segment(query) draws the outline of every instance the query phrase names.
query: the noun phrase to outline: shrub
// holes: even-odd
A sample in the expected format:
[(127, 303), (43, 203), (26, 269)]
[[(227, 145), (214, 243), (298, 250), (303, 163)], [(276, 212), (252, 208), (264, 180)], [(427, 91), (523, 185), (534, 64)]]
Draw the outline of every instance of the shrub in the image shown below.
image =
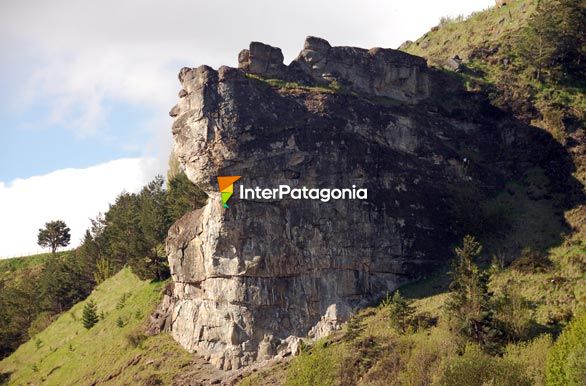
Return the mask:
[(448, 386), (458, 385), (475, 386), (494, 385), (509, 386), (529, 386), (533, 384), (520, 366), (506, 359), (496, 357), (492, 357), (484, 353), (481, 348), (475, 345), (469, 345), (462, 356), (456, 357), (452, 359), (446, 368), (439, 383)]
[(552, 265), (551, 261), (549, 260), (547, 256), (543, 254), (529, 248), (525, 248), (521, 253), (521, 255), (511, 263), (511, 268), (523, 273), (535, 273), (546, 272)]
[(547, 385), (556, 386), (561, 386), (582, 385), (586, 384), (586, 313), (582, 313), (580, 316), (575, 318), (562, 333), (551, 349), (547, 358), (546, 375)]
[(536, 338), (531, 341), (508, 345), (505, 350), (504, 358), (520, 366), (525, 369), (525, 373), (532, 379), (534, 385), (539, 386), (545, 385), (545, 371), (547, 356), (552, 344), (552, 340), (550, 335), (545, 334)]
[(336, 355), (333, 355), (332, 349), (326, 348), (323, 341), (319, 341), (309, 352), (305, 352), (301, 351), (300, 355), (293, 360), (287, 374), (286, 385), (291, 386), (320, 385), (328, 386), (336, 384), (336, 376), (338, 373), (338, 365), (336, 361)]
[(415, 311), (410, 301), (402, 296), (398, 290), (394, 294), (391, 301), (387, 306), (388, 310), (388, 314), (391, 326), (395, 329), (402, 333), (406, 332), (411, 323), (413, 315)]
[(355, 315), (350, 318), (350, 319), (347, 323), (346, 327), (346, 331), (344, 337), (345, 340), (350, 341), (357, 338), (364, 329), (361, 318), (359, 316)]
[(29, 337), (32, 337), (42, 331), (52, 323), (55, 317), (49, 312), (40, 312), (37, 316), (33, 322), (32, 322), (30, 328), (29, 326), (28, 333)]
[(511, 292), (505, 288), (501, 297), (496, 302), (496, 317), (502, 324), (510, 340), (521, 340), (529, 338), (535, 324), (533, 317), (533, 312), (530, 303), (521, 295), (515, 292)]
[(135, 348), (140, 347), (141, 347), (142, 343), (147, 339), (146, 335), (140, 331), (133, 331), (129, 333), (128, 333), (125, 337), (129, 345)]

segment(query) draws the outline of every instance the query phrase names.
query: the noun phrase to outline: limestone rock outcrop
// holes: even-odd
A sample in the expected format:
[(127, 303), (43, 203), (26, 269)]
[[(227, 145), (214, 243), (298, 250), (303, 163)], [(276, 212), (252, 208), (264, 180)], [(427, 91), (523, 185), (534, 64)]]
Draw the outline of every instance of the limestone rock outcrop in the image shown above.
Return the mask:
[(308, 37), (300, 54), (288, 67), (283, 64), (283, 55), (280, 49), (262, 43), (252, 42), (249, 48), (241, 51), (238, 58), (239, 68), (251, 74), (301, 81), (310, 80), (324, 85), (334, 81), (356, 92), (395, 99), (406, 102), (415, 103), (430, 96), (429, 74), (425, 59), (392, 49), (373, 48), (369, 50), (352, 47), (332, 47), (326, 40), (315, 37)]
[[(171, 227), (166, 245), (174, 284), (171, 329), (173, 336), (187, 349), (202, 354), (221, 369), (235, 369), (253, 362), (296, 350), (301, 336), (320, 337), (339, 327), (356, 309), (370, 304), (403, 283), (425, 275), (449, 256), (449, 245), (454, 241), (447, 187), (470, 183), (497, 186), (503, 160), (494, 156), (495, 170), (488, 173), (485, 165), (464, 166), (459, 149), (496, 152), (489, 143), (497, 143), (494, 126), (477, 123), (469, 112), (462, 121), (455, 110), (445, 113), (426, 101), (437, 89), (450, 89), (427, 68), (423, 59), (393, 50), (332, 47), (325, 40), (309, 37), (298, 57), (289, 65), (284, 65), (281, 50), (256, 42), (239, 54), (239, 69), (224, 67), (215, 70), (207, 66), (181, 69), (179, 79), (182, 87), (178, 104), (172, 109), (174, 149), (190, 180), (209, 194), (207, 205), (184, 216)], [(280, 184), (313, 188), (368, 188), (367, 200), (240, 200), (235, 193), (228, 209), (222, 207), (216, 176), (242, 176), (235, 186), (275, 188)], [(282, 88), (263, 79), (273, 77), (289, 84)], [(335, 81), (344, 86), (343, 91), (325, 87)], [(510, 133), (507, 144), (516, 143), (516, 134)]]

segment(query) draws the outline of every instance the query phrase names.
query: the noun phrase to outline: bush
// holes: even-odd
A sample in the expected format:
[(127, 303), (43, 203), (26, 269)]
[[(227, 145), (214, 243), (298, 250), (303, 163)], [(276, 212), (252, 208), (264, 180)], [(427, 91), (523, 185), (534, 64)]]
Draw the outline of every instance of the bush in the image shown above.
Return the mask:
[(147, 339), (146, 335), (140, 331), (135, 331), (131, 332), (126, 335), (126, 339), (129, 345), (135, 348), (140, 347), (141, 347), (142, 343)]
[(547, 356), (552, 344), (552, 340), (550, 335), (545, 334), (536, 338), (529, 342), (511, 344), (506, 347), (504, 357), (505, 359), (517, 364), (525, 369), (525, 373), (532, 379), (534, 385), (539, 386), (545, 386), (545, 371)]
[(529, 338), (535, 324), (533, 317), (533, 312), (530, 303), (521, 295), (515, 292), (510, 292), (504, 288), (502, 296), (496, 301), (496, 317), (502, 325), (510, 340), (523, 340)]
[(451, 360), (444, 372), (440, 381), (441, 385), (451, 386), (455, 385), (478, 386), (490, 385), (513, 386), (529, 386), (533, 384), (524, 371), (521, 366), (506, 359), (496, 357), (492, 357), (484, 353), (481, 348), (475, 345), (469, 345), (462, 356), (456, 357)]
[(543, 254), (529, 248), (525, 248), (521, 253), (521, 255), (511, 263), (511, 268), (523, 273), (528, 273), (526, 274), (535, 273), (546, 272), (552, 265), (551, 261), (549, 260), (547, 256)]
[(586, 384), (586, 313), (582, 313), (580, 316), (575, 318), (562, 333), (552, 348), (547, 358), (546, 375), (547, 385), (556, 386), (561, 386), (582, 385)]
[(29, 337), (32, 337), (42, 331), (52, 323), (55, 318), (53, 314), (45, 311), (38, 314), (34, 321), (32, 322), (30, 328), (29, 326), (28, 333)]
[(336, 384), (336, 377), (338, 373), (338, 365), (331, 349), (327, 348), (324, 341), (320, 341), (308, 352), (301, 352), (299, 356), (293, 360), (287, 374), (286, 385), (291, 386), (322, 385), (326, 386)]

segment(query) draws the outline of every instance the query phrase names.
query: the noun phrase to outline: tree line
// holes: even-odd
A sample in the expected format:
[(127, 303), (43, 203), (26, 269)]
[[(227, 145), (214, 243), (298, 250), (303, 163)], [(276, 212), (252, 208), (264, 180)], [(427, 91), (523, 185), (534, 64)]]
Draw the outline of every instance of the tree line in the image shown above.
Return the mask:
[(39, 230), (38, 239), (39, 245), (51, 248), (51, 255), (40, 268), (24, 270), (14, 277), (0, 280), (0, 358), (8, 355), (22, 343), (46, 327), (56, 316), (87, 297), (96, 286), (128, 265), (137, 276), (144, 280), (163, 280), (169, 277), (169, 272), (164, 243), (169, 227), (184, 214), (205, 204), (207, 197), (204, 192), (191, 183), (181, 171), (168, 180), (166, 187), (163, 177), (158, 176), (136, 193), (122, 192), (105, 213), (91, 220), (91, 226), (86, 231), (80, 246), (74, 250), (64, 253), (56, 253), (57, 248), (68, 244), (70, 236), (66, 224), (60, 220), (47, 223), (44, 229)]

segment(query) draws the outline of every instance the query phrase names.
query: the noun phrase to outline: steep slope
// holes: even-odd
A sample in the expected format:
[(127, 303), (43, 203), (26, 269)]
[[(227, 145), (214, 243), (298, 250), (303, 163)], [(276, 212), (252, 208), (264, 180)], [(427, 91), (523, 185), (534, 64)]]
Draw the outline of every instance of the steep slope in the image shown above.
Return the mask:
[[(439, 25), (414, 42), (406, 42), (399, 49), (424, 57), (434, 66), (458, 71), (470, 90), (480, 91), (488, 97), (494, 105), (512, 113), (521, 120), (546, 130), (568, 149), (576, 165), (575, 175), (582, 183), (586, 183), (586, 135), (584, 130), (586, 119), (586, 83), (581, 75), (562, 74), (556, 79), (536, 77), (535, 67), (526, 56), (539, 56), (539, 49), (528, 53), (527, 42), (532, 31), (528, 24), (537, 12), (539, 0), (511, 0), (502, 7), (495, 7), (464, 17), (453, 19), (442, 19)], [(586, 12), (582, 3), (582, 16), (570, 21), (570, 28), (585, 28)], [(542, 1), (542, 12), (547, 16), (548, 9), (554, 5), (560, 7), (559, 1)], [(545, 29), (536, 33), (546, 33)]]
[[(303, 350), (300, 355), (257, 372), (246, 372), (240, 384), (244, 386), (265, 384), (276, 385), (447, 385), (469, 385), (497, 384), (505, 386), (557, 384), (547, 382), (550, 350), (560, 329), (567, 325), (573, 316), (585, 315), (586, 308), (586, 242), (575, 241), (565, 246), (553, 248), (546, 255), (553, 265), (542, 272), (509, 268), (493, 272), (490, 288), (502, 308), (496, 308), (496, 316), (502, 323), (514, 325), (524, 335), (522, 339), (503, 344), (500, 355), (487, 355), (473, 345), (469, 345), (450, 329), (444, 310), (447, 295), (445, 283), (448, 278), (444, 271), (430, 279), (400, 288), (400, 292), (413, 300), (415, 324), (404, 334), (391, 325), (389, 307), (384, 304), (362, 310), (340, 331)], [(573, 378), (586, 375), (575, 361), (564, 365), (574, 368)], [(566, 347), (567, 355), (580, 356), (575, 347)], [(521, 300), (513, 305), (506, 300), (512, 294)]]
[[(4, 381), (13, 385), (32, 384), (71, 385), (122, 384), (159, 384), (163, 382), (168, 385), (180, 368), (192, 362), (192, 357), (173, 341), (169, 335), (163, 334), (152, 337), (145, 337), (142, 327), (154, 306), (158, 303), (164, 283), (150, 283), (141, 281), (126, 268), (96, 288), (87, 300), (76, 305), (28, 342), (20, 346), (17, 351), (0, 362), (0, 372)], [(84, 305), (88, 300), (93, 300), (97, 303), (98, 311), (104, 317), (88, 331), (83, 327), (81, 319)]]
[[(573, 169), (561, 146), (543, 131), (522, 123), (490, 105), (481, 94), (466, 92), (458, 78), (426, 66), (423, 59), (390, 49), (373, 48), (333, 47), (323, 39), (308, 37), (297, 59), (287, 66), (279, 48), (255, 42), (239, 54), (239, 69), (222, 67), (217, 71), (206, 66), (181, 69), (179, 102), (171, 111), (176, 154), (190, 179), (210, 196), (206, 206), (183, 217), (172, 227), (166, 244), (174, 283), (171, 333), (187, 350), (198, 351), (220, 368), (228, 370), (296, 350), (298, 338), (308, 335), (317, 339), (334, 330), (356, 310), (368, 305), (403, 283), (425, 276), (448, 259), (450, 246), (462, 233), (486, 233), (493, 229), (504, 233), (507, 226), (534, 211), (539, 232), (527, 232), (523, 243), (534, 240), (542, 249), (558, 242), (567, 225), (561, 215), (569, 203), (564, 192), (577, 186), (570, 174)], [(223, 208), (215, 178), (219, 176), (242, 176), (236, 186), (274, 189), (281, 185), (312, 188), (368, 188), (366, 200), (240, 199), (235, 195), (229, 208)], [(510, 209), (527, 194), (532, 196), (515, 212)], [(524, 246), (517, 242), (508, 249), (515, 252)]]

